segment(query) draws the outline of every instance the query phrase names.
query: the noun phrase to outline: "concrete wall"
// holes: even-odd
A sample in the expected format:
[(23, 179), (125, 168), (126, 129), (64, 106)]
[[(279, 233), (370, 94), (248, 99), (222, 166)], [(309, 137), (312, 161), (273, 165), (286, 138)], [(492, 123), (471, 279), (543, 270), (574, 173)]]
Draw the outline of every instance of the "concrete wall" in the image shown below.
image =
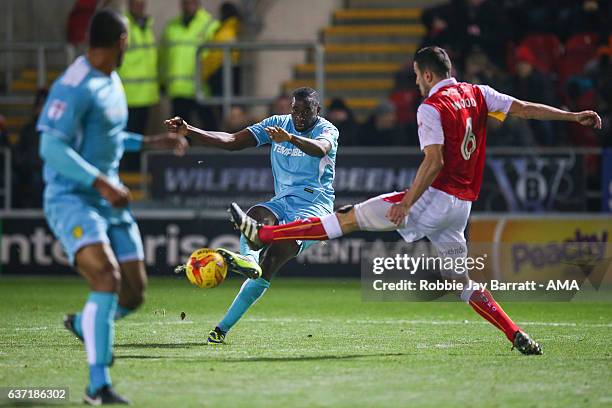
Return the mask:
[[(258, 37), (258, 40), (294, 40), (317, 41), (320, 29), (330, 23), (333, 10), (342, 6), (343, 0), (282, 0), (274, 2), (264, 17), (264, 25), (263, 30)], [(276, 95), (280, 90), (280, 83), (292, 78), (292, 69), (295, 64), (305, 62), (306, 51), (298, 51), (294, 52), (263, 52), (258, 54), (255, 59), (254, 69), (255, 87), (254, 91), (256, 95)]]
[[(318, 39), (320, 29), (330, 22), (332, 10), (342, 6), (344, 0), (256, 0), (257, 7), (262, 19), (262, 29), (256, 37), (247, 40), (276, 41), (314, 41)], [(13, 40), (32, 42), (42, 41), (57, 42), (65, 41), (66, 18), (75, 0), (0, 0), (0, 42), (5, 39), (4, 22), (7, 1), (14, 1)], [(249, 67), (245, 77), (250, 79), (243, 85), (248, 93), (259, 96), (275, 96), (280, 92), (282, 82), (292, 78), (292, 69), (294, 65), (305, 61), (306, 51), (284, 51), (282, 52), (263, 52), (244, 55)], [(180, 0), (148, 0), (148, 12), (154, 19), (154, 29), (159, 39), (164, 27), (169, 20), (179, 14)], [(223, 0), (202, 0), (202, 5), (217, 18), (220, 5)], [(17, 58), (16, 66), (33, 66), (34, 59)], [(260, 115), (266, 110), (262, 107), (255, 112)], [(121, 4), (122, 0), (111, 0), (115, 4)], [(62, 60), (54, 59), (57, 64), (63, 64)], [(233, 0), (240, 5), (241, 0)], [(168, 108), (162, 108), (162, 113)]]
[[(314, 41), (318, 39), (319, 30), (330, 22), (333, 10), (342, 6), (343, 0), (270, 0), (259, 2), (263, 20), (263, 29), (255, 38), (260, 41)], [(274, 96), (279, 93), (282, 82), (291, 79), (293, 66), (298, 63), (305, 62), (306, 51), (285, 51), (281, 52), (259, 52), (255, 54), (245, 56), (251, 71), (245, 75), (249, 80), (245, 87), (250, 94), (261, 96)], [(161, 34), (163, 27), (170, 18), (178, 15), (180, 0), (149, 0), (149, 12), (155, 19), (154, 27), (157, 34)], [(202, 0), (203, 6), (216, 17), (222, 0)], [(259, 115), (263, 109), (257, 109)]]

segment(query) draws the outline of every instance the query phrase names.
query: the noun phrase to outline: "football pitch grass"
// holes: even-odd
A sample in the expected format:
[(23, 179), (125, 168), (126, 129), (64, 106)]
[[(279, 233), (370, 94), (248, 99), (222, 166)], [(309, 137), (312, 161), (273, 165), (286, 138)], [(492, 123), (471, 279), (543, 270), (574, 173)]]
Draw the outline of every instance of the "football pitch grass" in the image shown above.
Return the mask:
[[(544, 356), (524, 356), (512, 348), (503, 335), (462, 303), (362, 302), (359, 281), (293, 279), (280, 277), (228, 336), (226, 345), (207, 345), (207, 332), (218, 322), (239, 289), (240, 281), (235, 278), (212, 290), (196, 289), (184, 280), (153, 278), (150, 282), (146, 303), (137, 313), (116, 324), (115, 366), (110, 370), (117, 391), (141, 407), (244, 407), (389, 406), (442, 407), (461, 406), (557, 407), (612, 406), (612, 303), (505, 303), (507, 313), (544, 346)], [(62, 313), (81, 310), (88, 290), (82, 280), (75, 278), (34, 278), (20, 279), (0, 277), (0, 386), (69, 387), (71, 405), (79, 405), (88, 378), (83, 345), (62, 327)]]

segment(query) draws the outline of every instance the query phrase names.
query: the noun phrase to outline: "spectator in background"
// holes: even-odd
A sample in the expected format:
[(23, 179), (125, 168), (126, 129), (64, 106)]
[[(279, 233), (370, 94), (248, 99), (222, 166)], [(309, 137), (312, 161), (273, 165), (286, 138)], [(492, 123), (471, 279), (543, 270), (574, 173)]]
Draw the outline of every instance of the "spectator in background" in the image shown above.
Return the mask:
[(602, 112), (602, 120), (603, 124), (602, 129), (599, 133), (601, 135), (600, 144), (605, 147), (612, 147), (612, 138), (608, 137), (604, 137), (604, 135), (610, 135), (612, 131), (612, 38), (610, 38), (610, 47), (603, 47), (599, 52), (599, 60), (597, 65), (592, 74), (595, 85), (594, 87), (596, 94), (595, 94), (597, 110)]
[(230, 133), (235, 133), (245, 128), (253, 123), (253, 118), (250, 117), (242, 106), (233, 106), (230, 111), (230, 115), (224, 122), (223, 131)]
[(96, 10), (98, 0), (76, 0), (69, 14), (67, 21), (67, 41), (76, 48), (79, 53), (84, 51), (87, 40), (87, 32), (89, 25), (91, 19)]
[(491, 61), (499, 67), (505, 67), (505, 61), (506, 43), (510, 40), (512, 36), (504, 17), (503, 13), (503, 9), (497, 1), (491, 0), (467, 0), (467, 4), (463, 11), (464, 15), (454, 16), (462, 29), (461, 37), (465, 41), (460, 44), (467, 45), (461, 55), (467, 55), (472, 48), (468, 45), (477, 46), (485, 51)]
[[(514, 95), (517, 99), (526, 100), (556, 106), (554, 95), (554, 89), (550, 78), (536, 69), (535, 70), (536, 58), (528, 47), (519, 47), (516, 51), (516, 75), (512, 78)], [(562, 141), (559, 137), (555, 135), (553, 124), (548, 121), (529, 121), (530, 126), (534, 133), (536, 139), (541, 145), (550, 146), (557, 145)]]
[(507, 88), (506, 80), (500, 70), (493, 64), (491, 62), (485, 53), (477, 49), (468, 54), (466, 58), (462, 78), (464, 81), (476, 84), (488, 85), (496, 89), (503, 89)]
[(402, 128), (398, 124), (395, 105), (390, 100), (384, 100), (376, 107), (375, 111), (361, 129), (359, 138), (359, 145), (364, 146), (387, 146), (408, 145), (407, 139)]
[(146, 0), (129, 0), (128, 5), (129, 9), (126, 14), (128, 25), (128, 47), (124, 55), (123, 63), (118, 71), (125, 90), (129, 111), (127, 131), (144, 134), (146, 130), (150, 109), (160, 101), (157, 70), (157, 53), (152, 18), (146, 15)]
[[(172, 116), (180, 116), (188, 122), (193, 122), (193, 112), (197, 113), (202, 123), (200, 125), (208, 129), (218, 129), (218, 123), (213, 111), (210, 107), (199, 104), (196, 100), (196, 92), (194, 78), (197, 54), (197, 50), (200, 45), (211, 40), (219, 25), (207, 11), (200, 7), (200, 0), (180, 0), (181, 15), (169, 21), (164, 31), (160, 45), (159, 60), (160, 81), (162, 86), (166, 91), (171, 99)], [(201, 55), (205, 57), (206, 51)]]
[(559, 23), (558, 31), (561, 38), (566, 39), (576, 34), (594, 33), (595, 34), (603, 35), (610, 30), (609, 23), (609, 16), (606, 9), (608, 1), (598, 0), (575, 0), (571, 1), (567, 1), (565, 5), (558, 6)]
[(269, 116), (290, 114), (292, 110), (292, 100), (290, 96), (286, 94), (282, 94), (277, 96), (273, 102), (270, 108), (270, 112)]
[(327, 113), (325, 116), (338, 130), (342, 138), (341, 145), (344, 146), (354, 146), (359, 144), (359, 126), (355, 119), (354, 114), (350, 108), (346, 104), (344, 100), (340, 98), (334, 98), (329, 105)]
[[(220, 25), (212, 38), (212, 42), (229, 43), (237, 41), (240, 33), (242, 18), (238, 9), (233, 3), (225, 2), (220, 6)], [(223, 71), (222, 67), (223, 59), (223, 52), (220, 50), (211, 50), (204, 59), (202, 67), (203, 71), (203, 78), (209, 89), (211, 96), (221, 96), (223, 93)], [(236, 65), (239, 59), (239, 52), (235, 50), (231, 52), (232, 66), (232, 78), (233, 90), (235, 94), (240, 94), (241, 85), (240, 80), (241, 74), (240, 67)]]
[(395, 77), (394, 89), (388, 99), (394, 104), (398, 123), (406, 132), (407, 140), (414, 139), (416, 142), (416, 113), (421, 97), (415, 83), (416, 77), (412, 67), (406, 66), (397, 73)]
[(9, 147), (9, 135), (8, 135), (6, 119), (1, 113), (0, 116), (0, 147)]
[(19, 140), (14, 150), (15, 154), (13, 155), (14, 183), (13, 205), (17, 208), (40, 208), (42, 205), (42, 194), (44, 185), (42, 177), (42, 161), (39, 154), (39, 134), (36, 128), (36, 124), (41, 111), (45, 103), (48, 93), (48, 89), (41, 89), (36, 92), (35, 101), (32, 110), (32, 115), (28, 123), (24, 125), (20, 132)]
[(447, 3), (443, 3), (429, 8), (424, 11), (421, 18), (422, 23), (426, 28), (426, 32), (421, 47), (433, 45), (444, 46), (449, 49), (454, 43), (453, 35), (456, 35), (453, 19), (453, 15), (459, 7), (463, 5), (463, 0), (452, 0)]
[(515, 0), (511, 1), (506, 1), (505, 13), (507, 13), (508, 19), (513, 23), (510, 25), (512, 28), (513, 38), (516, 43), (520, 42), (524, 37), (531, 34), (552, 33), (555, 31), (560, 7), (557, 1), (539, 0)]

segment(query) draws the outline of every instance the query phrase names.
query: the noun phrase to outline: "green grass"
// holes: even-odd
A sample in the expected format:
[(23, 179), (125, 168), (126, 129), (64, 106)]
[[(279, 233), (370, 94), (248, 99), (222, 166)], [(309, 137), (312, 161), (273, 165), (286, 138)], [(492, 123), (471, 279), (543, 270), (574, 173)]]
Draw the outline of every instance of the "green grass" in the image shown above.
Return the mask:
[[(224, 313), (238, 289), (239, 281), (231, 280), (214, 290), (198, 290), (182, 280), (151, 279), (146, 304), (139, 312), (116, 324), (116, 362), (111, 372), (116, 389), (141, 407), (230, 407), (401, 406), (438, 407), (455, 406), (572, 407), (612, 405), (612, 303), (507, 303), (504, 308), (518, 323), (544, 345), (544, 356), (524, 356), (511, 349), (504, 336), (462, 303), (386, 303), (362, 302), (359, 281), (305, 280), (279, 278), (231, 333), (225, 346), (206, 345), (207, 334)], [(81, 309), (87, 290), (82, 280), (63, 278), (12, 279), (0, 278), (0, 386), (69, 386), (72, 404), (79, 404), (88, 377), (83, 346), (61, 327), (62, 313)], [(185, 311), (187, 318), (181, 322), (180, 313)]]

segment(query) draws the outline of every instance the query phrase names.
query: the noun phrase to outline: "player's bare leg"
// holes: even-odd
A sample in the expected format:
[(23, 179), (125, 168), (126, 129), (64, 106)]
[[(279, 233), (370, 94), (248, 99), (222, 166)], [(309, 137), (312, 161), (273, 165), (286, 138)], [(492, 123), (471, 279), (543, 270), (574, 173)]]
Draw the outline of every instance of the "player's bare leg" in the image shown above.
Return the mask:
[(279, 270), (290, 260), (297, 256), (300, 247), (296, 241), (285, 241), (271, 244), (265, 249), (261, 260), (261, 264), (263, 273), (262, 278), (270, 282)]
[(136, 310), (144, 301), (144, 295), (147, 285), (147, 276), (144, 261), (139, 260), (120, 263), (121, 279), (121, 286), (119, 292), (118, 305), (115, 319), (122, 318)]
[(119, 265), (112, 251), (111, 247), (108, 244), (98, 243), (83, 247), (76, 253), (76, 263), (78, 272), (86, 279), (91, 289), (95, 291), (116, 293), (120, 290), (121, 282), (121, 274)]

